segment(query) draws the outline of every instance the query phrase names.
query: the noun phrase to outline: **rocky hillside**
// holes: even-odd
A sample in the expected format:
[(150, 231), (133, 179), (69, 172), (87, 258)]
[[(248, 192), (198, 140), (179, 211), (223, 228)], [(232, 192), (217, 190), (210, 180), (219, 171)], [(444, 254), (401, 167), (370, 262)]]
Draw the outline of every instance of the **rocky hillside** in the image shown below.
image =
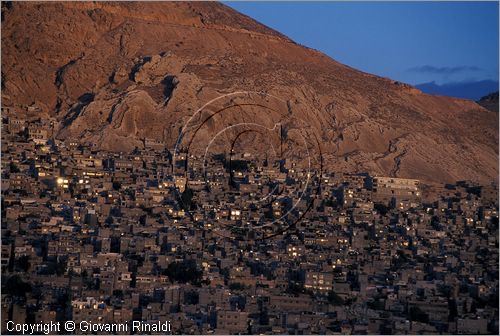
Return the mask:
[[(316, 131), (321, 141), (325, 165), (333, 170), (360, 171), (441, 182), (468, 179), (486, 182), (498, 179), (498, 115), (470, 101), (426, 95), (407, 85), (361, 72), (339, 63), (319, 52), (297, 44), (286, 37), (219, 3), (185, 3), (173, 2), (151, 3), (91, 3), (15, 3), (2, 6), (2, 96), (4, 105), (37, 105), (48, 115), (56, 116), (59, 121), (58, 138), (75, 139), (108, 150), (130, 150), (143, 144), (142, 138), (151, 138), (162, 141), (173, 147), (182, 126), (195, 111), (213, 98), (236, 91), (262, 91), (282, 99), (290, 111), (309, 123)], [(271, 109), (261, 111), (253, 109), (249, 114), (242, 113), (245, 120), (274, 117), (281, 112)]]

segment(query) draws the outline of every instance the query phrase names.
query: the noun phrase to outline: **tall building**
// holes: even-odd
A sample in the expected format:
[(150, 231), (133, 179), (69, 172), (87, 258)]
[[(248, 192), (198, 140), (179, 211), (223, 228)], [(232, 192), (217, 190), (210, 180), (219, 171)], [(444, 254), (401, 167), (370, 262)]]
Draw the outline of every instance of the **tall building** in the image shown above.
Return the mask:
[(404, 201), (418, 201), (421, 197), (420, 184), (419, 180), (414, 179), (410, 179), (390, 177), (373, 177), (371, 180), (372, 197), (374, 202), (382, 202), (386, 203)]

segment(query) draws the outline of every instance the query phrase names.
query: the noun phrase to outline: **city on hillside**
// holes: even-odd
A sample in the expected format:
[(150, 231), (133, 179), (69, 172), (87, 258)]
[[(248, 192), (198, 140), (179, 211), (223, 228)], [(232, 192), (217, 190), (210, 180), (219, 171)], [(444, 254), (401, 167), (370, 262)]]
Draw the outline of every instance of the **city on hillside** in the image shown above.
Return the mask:
[(211, 158), (206, 171), (207, 180), (190, 178), (194, 172), (176, 173), (187, 157), (177, 156), (176, 163), (163, 142), (143, 138), (144, 147), (127, 154), (100, 151), (72, 142), (55, 140), (53, 132), (54, 120), (49, 118), (28, 120), (6, 107), (2, 112), (2, 242), (1, 250), (2, 286), (1, 296), (3, 333), (7, 322), (24, 323), (67, 321), (132, 324), (134, 320), (150, 323), (169, 321), (174, 334), (499, 334), (498, 186), (459, 181), (435, 189), (435, 201), (424, 198), (426, 186), (419, 180), (329, 171), (311, 174), (289, 162), (263, 162), (244, 153), (228, 166), (228, 158), (221, 154)]

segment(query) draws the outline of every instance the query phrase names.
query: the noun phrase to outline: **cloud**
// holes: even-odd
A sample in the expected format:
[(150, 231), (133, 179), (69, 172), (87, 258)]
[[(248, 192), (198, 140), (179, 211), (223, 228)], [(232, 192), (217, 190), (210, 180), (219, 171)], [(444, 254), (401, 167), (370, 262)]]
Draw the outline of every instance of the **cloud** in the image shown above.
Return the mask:
[(482, 71), (482, 69), (478, 67), (474, 66), (468, 66), (466, 65), (450, 67), (438, 67), (430, 65), (419, 66), (408, 69), (407, 71), (411, 72), (422, 73), (426, 73), (446, 75), (452, 75), (465, 72), (471, 72)]

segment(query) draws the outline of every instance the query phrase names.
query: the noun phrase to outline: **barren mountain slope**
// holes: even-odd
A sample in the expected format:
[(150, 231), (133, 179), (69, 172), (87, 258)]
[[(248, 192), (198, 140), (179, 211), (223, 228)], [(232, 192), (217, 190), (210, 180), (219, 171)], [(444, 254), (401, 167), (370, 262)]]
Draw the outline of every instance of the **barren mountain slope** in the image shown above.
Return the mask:
[[(75, 139), (109, 150), (128, 150), (142, 146), (144, 137), (162, 140), (172, 148), (182, 126), (196, 110), (215, 97), (236, 91), (263, 91), (284, 100), (290, 110), (315, 128), (321, 139), (325, 165), (335, 171), (368, 171), (375, 174), (410, 177), (439, 182), (469, 179), (483, 182), (498, 181), (498, 115), (470, 101), (426, 95), (409, 86), (358, 71), (338, 63), (325, 55), (297, 44), (282, 35), (219, 3), (181, 3), (173, 2), (151, 3), (16, 3), (2, 8), (2, 91), (4, 104), (21, 105), (37, 104), (48, 114), (57, 116), (60, 122), (58, 138)], [(241, 113), (243, 120), (254, 121), (260, 118), (272, 118), (277, 108), (264, 111), (253, 108)]]

